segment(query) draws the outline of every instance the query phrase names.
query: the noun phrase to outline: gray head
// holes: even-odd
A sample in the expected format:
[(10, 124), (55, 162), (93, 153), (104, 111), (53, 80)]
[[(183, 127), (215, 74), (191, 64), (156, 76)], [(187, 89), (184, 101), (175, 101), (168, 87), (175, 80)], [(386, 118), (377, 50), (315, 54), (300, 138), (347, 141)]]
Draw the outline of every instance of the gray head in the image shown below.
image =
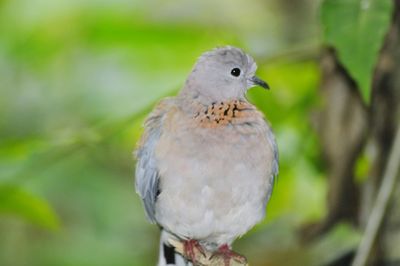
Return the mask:
[(268, 84), (256, 77), (255, 73), (257, 66), (252, 57), (248, 55), (238, 48), (227, 46), (228, 47), (217, 48), (201, 55), (190, 74), (180, 95), (187, 97), (192, 97), (205, 104), (218, 101), (223, 101), (235, 99), (243, 99), (247, 90), (253, 86), (258, 85), (268, 89)]

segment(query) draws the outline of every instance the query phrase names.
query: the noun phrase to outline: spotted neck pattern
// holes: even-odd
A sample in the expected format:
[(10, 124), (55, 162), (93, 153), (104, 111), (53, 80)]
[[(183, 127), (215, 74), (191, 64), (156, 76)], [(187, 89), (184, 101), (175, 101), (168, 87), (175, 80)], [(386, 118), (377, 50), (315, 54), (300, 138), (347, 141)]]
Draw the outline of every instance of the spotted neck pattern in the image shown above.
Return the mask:
[(194, 117), (195, 121), (199, 123), (203, 127), (209, 127), (211, 128), (225, 126), (229, 124), (237, 124), (246, 123), (252, 120), (251, 118), (258, 115), (259, 113), (254, 106), (249, 103), (245, 101), (235, 100), (225, 102), (215, 102), (208, 106), (204, 106), (196, 113)]

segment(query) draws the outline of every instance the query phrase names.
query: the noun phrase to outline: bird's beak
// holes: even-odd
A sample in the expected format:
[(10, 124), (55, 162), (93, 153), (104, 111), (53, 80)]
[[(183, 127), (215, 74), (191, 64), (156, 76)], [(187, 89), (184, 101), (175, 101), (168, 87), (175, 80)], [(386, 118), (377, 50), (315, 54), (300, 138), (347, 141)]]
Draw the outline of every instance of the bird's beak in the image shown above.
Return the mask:
[(255, 85), (257, 85), (263, 87), (265, 89), (270, 89), (269, 85), (267, 83), (256, 76), (252, 76), (254, 77), (250, 78), (250, 81)]

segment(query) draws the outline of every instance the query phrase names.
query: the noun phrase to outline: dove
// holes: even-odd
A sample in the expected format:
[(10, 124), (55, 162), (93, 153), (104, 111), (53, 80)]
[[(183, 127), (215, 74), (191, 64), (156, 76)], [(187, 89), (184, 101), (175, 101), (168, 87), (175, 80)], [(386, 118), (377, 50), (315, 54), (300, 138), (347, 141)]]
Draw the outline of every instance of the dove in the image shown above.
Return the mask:
[[(245, 261), (243, 256), (231, 250), (231, 246), (234, 240), (243, 235), (264, 218), (266, 211), (266, 205), (270, 198), (275, 180), (278, 173), (278, 149), (271, 127), (261, 112), (247, 100), (246, 93), (251, 87), (258, 86), (269, 89), (268, 84), (254, 75), (258, 67), (253, 58), (238, 48), (229, 46), (214, 49), (204, 53), (199, 57), (180, 92), (174, 97), (166, 98), (160, 101), (145, 121), (143, 134), (140, 139), (135, 153), (136, 157), (135, 183), (136, 189), (143, 203), (146, 215), (149, 221), (158, 225), (162, 229), (158, 265), (196, 265), (195, 252), (211, 252), (217, 256), (223, 256), (226, 266), (232, 260)], [(184, 246), (184, 258), (175, 253), (174, 248), (169, 244), (168, 239), (180, 240)]]

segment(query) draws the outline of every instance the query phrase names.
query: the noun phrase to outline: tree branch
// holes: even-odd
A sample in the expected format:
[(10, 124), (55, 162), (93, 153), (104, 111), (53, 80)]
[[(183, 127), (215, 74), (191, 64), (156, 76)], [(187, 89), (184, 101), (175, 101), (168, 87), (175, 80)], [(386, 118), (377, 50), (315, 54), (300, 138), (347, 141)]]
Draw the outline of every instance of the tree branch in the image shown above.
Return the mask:
[(400, 126), (399, 124), (397, 131), (388, 161), (379, 191), (368, 221), (363, 237), (359, 246), (354, 260), (351, 266), (365, 266), (373, 244), (384, 217), (390, 198), (394, 191), (396, 180), (399, 175), (400, 159)]

